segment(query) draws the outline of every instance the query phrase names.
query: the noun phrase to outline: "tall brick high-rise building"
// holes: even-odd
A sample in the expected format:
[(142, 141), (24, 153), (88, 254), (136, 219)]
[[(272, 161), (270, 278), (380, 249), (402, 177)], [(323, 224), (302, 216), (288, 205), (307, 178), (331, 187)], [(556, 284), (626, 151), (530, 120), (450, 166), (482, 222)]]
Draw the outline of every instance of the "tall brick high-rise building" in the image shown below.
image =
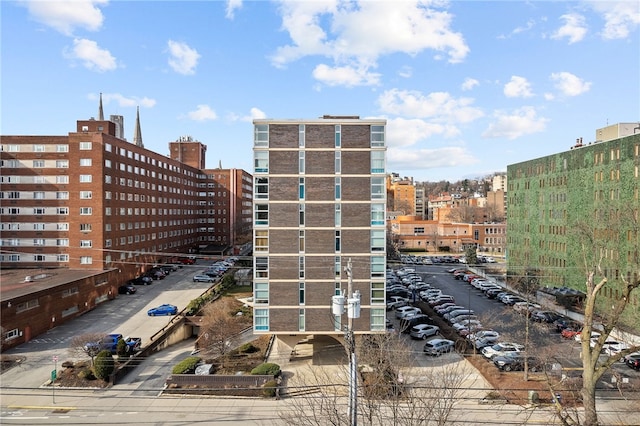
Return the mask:
[(319, 119), (303, 120), (288, 119), (280, 120), (262, 119), (254, 120), (254, 329), (256, 333), (276, 334), (281, 339), (312, 334), (329, 335), (342, 335), (348, 316), (332, 315), (331, 297), (347, 291), (349, 278), (344, 268), (351, 264), (353, 290), (361, 294), (361, 316), (352, 323), (355, 334), (385, 330), (385, 273), (386, 269), (385, 222), (386, 199), (385, 172), (385, 120), (354, 117), (326, 116)]

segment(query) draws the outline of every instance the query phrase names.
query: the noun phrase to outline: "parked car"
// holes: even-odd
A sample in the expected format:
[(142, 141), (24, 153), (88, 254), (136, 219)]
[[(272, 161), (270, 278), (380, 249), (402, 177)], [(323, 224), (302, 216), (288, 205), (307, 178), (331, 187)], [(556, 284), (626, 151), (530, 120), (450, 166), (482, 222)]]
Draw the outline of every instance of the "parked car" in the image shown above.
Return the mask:
[(431, 324), (433, 323), (432, 319), (428, 316), (424, 314), (418, 314), (413, 316), (409, 317), (402, 318), (399, 323), (399, 328), (402, 333), (410, 333), (411, 329), (415, 326), (419, 324)]
[(508, 342), (502, 343), (497, 343), (492, 346), (483, 347), (482, 352), (483, 356), (489, 359), (492, 359), (497, 356), (502, 356), (522, 351), (524, 348), (524, 346), (520, 344)]
[(212, 277), (208, 275), (203, 274), (200, 274), (193, 276), (193, 282), (200, 282), (211, 283), (215, 281), (216, 280)]
[(542, 311), (538, 310), (531, 313), (531, 318), (533, 321), (550, 324), (557, 320), (557, 319), (561, 318), (561, 315), (555, 312), (551, 311)]
[(475, 319), (467, 319), (469, 320), (465, 320), (458, 322), (453, 323), (453, 326), (456, 331), (459, 332), (466, 329), (477, 328), (483, 327), (480, 321)]
[(420, 325), (413, 326), (409, 334), (411, 338), (416, 339), (427, 339), (428, 337), (435, 336), (440, 331), (439, 327), (435, 325), (425, 324), (418, 324)]
[(635, 352), (625, 356), (623, 359), (626, 365), (631, 368), (635, 370), (640, 370), (640, 352)]
[(163, 304), (159, 306), (152, 308), (147, 311), (148, 316), (159, 316), (176, 315), (178, 311), (177, 306), (169, 304)]
[(561, 333), (564, 329), (569, 328), (576, 330), (580, 330), (582, 326), (581, 325), (580, 323), (574, 320), (565, 317), (561, 317), (557, 319), (553, 322), (553, 324), (557, 332)]
[(396, 315), (395, 315), (397, 319), (401, 319), (407, 317), (414, 316), (412, 315), (422, 314), (422, 310), (420, 308), (412, 306), (402, 306), (404, 307), (397, 308), (396, 311)]
[(423, 351), (426, 355), (437, 356), (450, 352), (454, 350), (454, 342), (451, 340), (439, 338), (428, 340), (425, 344)]
[(88, 342), (84, 344), (84, 350), (87, 354), (91, 354), (93, 357), (103, 350), (107, 350), (114, 354), (118, 353), (118, 344), (120, 340), (124, 341), (123, 351), (128, 354), (134, 353), (140, 350), (141, 346), (141, 338), (122, 337), (124, 336), (121, 334), (116, 333), (112, 334), (108, 334), (98, 341), (92, 342)]
[(532, 356), (525, 357), (522, 353), (519, 353), (506, 356), (497, 356), (493, 358), (494, 365), (504, 371), (524, 371), (525, 359), (529, 371), (534, 372), (541, 371), (544, 367), (544, 362), (539, 358)]
[(128, 283), (118, 287), (118, 293), (121, 294), (126, 294), (128, 295), (136, 293), (137, 289), (133, 284)]
[[(630, 347), (627, 344), (613, 339), (607, 339), (604, 343), (602, 347), (602, 352), (610, 356), (618, 353)], [(590, 347), (594, 348), (598, 340), (599, 336), (590, 338)]]
[(140, 276), (128, 281), (128, 284), (139, 285), (148, 285), (153, 283), (153, 279), (151, 277), (147, 276)]

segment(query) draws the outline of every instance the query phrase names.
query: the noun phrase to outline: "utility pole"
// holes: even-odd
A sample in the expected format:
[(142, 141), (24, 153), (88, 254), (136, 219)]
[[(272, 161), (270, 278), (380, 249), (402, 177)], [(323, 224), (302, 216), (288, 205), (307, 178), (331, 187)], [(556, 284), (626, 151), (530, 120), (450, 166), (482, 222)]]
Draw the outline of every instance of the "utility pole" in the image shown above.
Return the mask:
[[(360, 317), (360, 291), (353, 292), (353, 287), (352, 264), (350, 258), (345, 269), (348, 279), (347, 298), (346, 302), (347, 306), (348, 324), (345, 333), (345, 339), (347, 346), (349, 357), (349, 390), (348, 413), (349, 424), (352, 426), (357, 426), (357, 363), (355, 347), (355, 336), (353, 330), (353, 319)], [(345, 306), (345, 296), (343, 294), (332, 297), (332, 310), (334, 315), (343, 315)]]

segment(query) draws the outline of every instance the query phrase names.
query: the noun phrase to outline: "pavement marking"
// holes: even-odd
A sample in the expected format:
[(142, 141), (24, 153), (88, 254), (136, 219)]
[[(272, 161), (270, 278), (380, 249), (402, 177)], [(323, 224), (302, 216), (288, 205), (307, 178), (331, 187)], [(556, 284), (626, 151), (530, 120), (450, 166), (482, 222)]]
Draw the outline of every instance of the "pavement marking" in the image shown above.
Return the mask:
[(11, 405), (6, 408), (13, 409), (24, 409), (45, 410), (75, 410), (78, 408), (76, 407), (52, 406), (31, 406), (23, 405), (25, 406), (19, 405)]

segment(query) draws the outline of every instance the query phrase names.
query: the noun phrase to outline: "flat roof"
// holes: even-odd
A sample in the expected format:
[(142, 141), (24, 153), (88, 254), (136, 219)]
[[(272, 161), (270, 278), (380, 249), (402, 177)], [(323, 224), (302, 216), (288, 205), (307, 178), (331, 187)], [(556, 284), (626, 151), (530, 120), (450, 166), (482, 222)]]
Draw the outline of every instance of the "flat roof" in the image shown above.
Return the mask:
[[(109, 270), (87, 270), (59, 268), (57, 269), (39, 269), (3, 269), (0, 272), (0, 301), (6, 301), (56, 287), (71, 282), (106, 273)], [(27, 281), (25, 277), (31, 277), (31, 281)]]

